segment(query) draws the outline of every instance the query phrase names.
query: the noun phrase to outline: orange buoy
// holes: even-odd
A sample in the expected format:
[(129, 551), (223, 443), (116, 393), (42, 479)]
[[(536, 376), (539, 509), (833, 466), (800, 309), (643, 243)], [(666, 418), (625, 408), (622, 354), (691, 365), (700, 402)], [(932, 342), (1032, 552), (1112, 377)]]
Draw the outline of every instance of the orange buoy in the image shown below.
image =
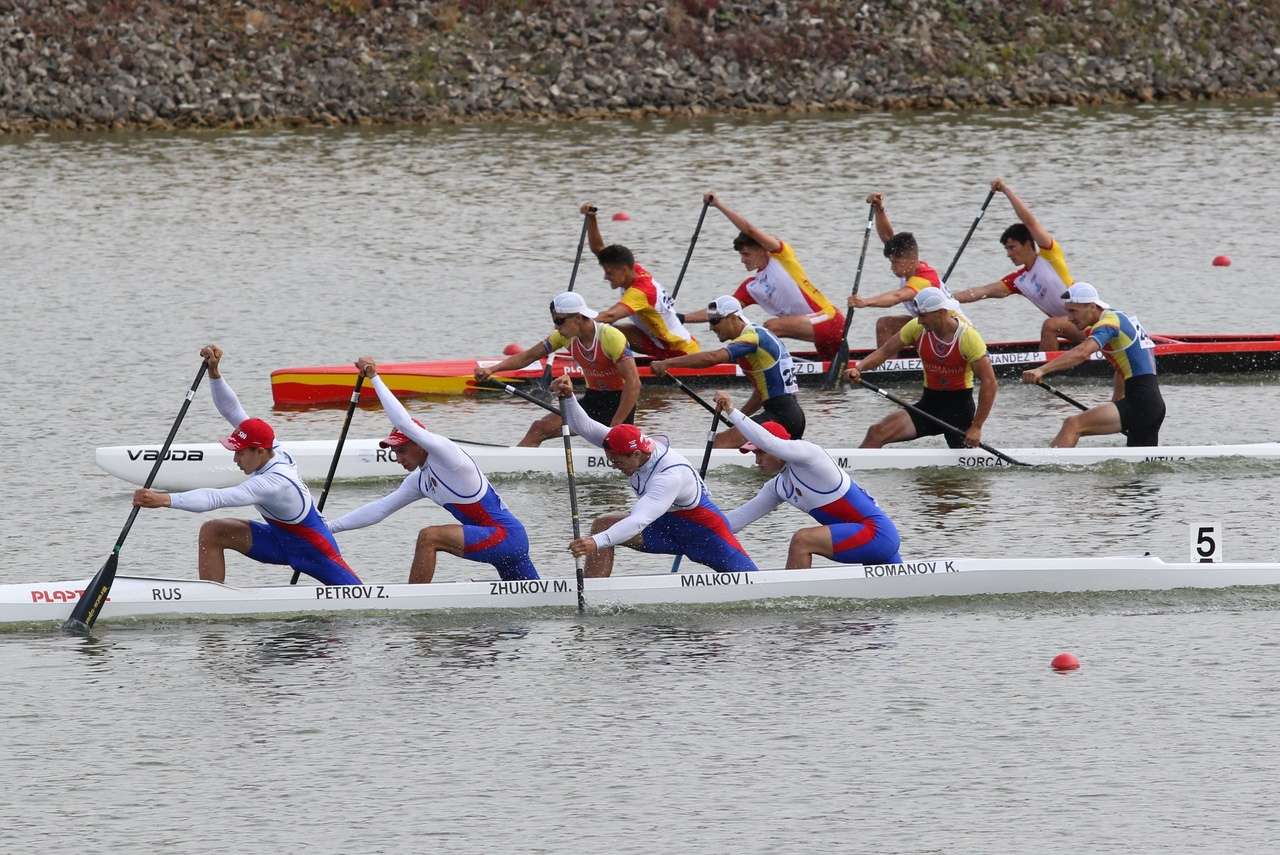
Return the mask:
[(524, 350), (519, 344), (513, 343), (508, 343), (503, 349), (504, 355), (515, 355), (520, 353)]
[(1231, 266), (1231, 259), (1225, 255), (1218, 255), (1212, 260), (1212, 265), (1216, 267), (1227, 267)]
[(630, 216), (626, 212), (620, 211), (611, 216), (613, 221), (630, 221)]
[(1063, 652), (1055, 656), (1051, 662), (1051, 666), (1054, 670), (1059, 671), (1074, 670), (1080, 668), (1080, 663), (1077, 657), (1071, 653), (1067, 652)]

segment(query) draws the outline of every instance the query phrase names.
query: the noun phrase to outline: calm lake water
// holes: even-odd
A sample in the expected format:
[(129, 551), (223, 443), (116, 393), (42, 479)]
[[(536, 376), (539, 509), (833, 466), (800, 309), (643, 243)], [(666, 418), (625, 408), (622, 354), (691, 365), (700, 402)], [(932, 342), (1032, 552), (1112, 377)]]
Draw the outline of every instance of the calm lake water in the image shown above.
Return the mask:
[[(1011, 852), (1259, 851), (1280, 837), (1265, 785), (1280, 774), (1274, 629), (1280, 592), (1267, 590), (623, 611), (579, 617), (512, 614), (105, 625), (91, 641), (28, 631), (0, 633), (0, 685), (9, 749), (0, 760), (0, 852), (109, 852), (388, 851)], [(916, 232), (926, 260), (945, 268), (996, 174), (1005, 176), (1063, 244), (1073, 271), (1157, 333), (1280, 330), (1280, 175), (1274, 168), (1280, 109), (1273, 103), (1132, 109), (491, 126), (440, 129), (22, 138), (0, 143), (0, 256), (10, 301), (0, 320), (0, 357), (10, 401), (0, 412), (0, 474), (6, 489), (0, 533), (0, 582), (86, 577), (102, 563), (128, 512), (129, 487), (94, 469), (94, 446), (163, 439), (207, 340), (225, 346), (224, 372), (246, 406), (291, 439), (335, 437), (341, 411), (271, 412), (270, 370), (371, 354), (383, 360), (494, 354), (547, 333), (546, 300), (567, 285), (584, 199), (632, 219), (602, 223), (606, 240), (627, 243), (669, 288), (674, 283), (706, 189), (794, 245), (814, 281), (840, 302), (851, 286), (869, 190), (883, 190), (895, 226)], [(897, 520), (909, 557), (1140, 554), (1186, 560), (1190, 522), (1220, 521), (1228, 560), (1280, 559), (1280, 466), (1225, 462), (1182, 467), (1109, 465), (1086, 471), (859, 473), (859, 480)], [(1165, 378), (1169, 444), (1276, 440), (1277, 375)], [(533, 477), (495, 479), (506, 501), (530, 528), (533, 558), (545, 576), (572, 573), (564, 483)], [(159, 510), (142, 515), (123, 552), (122, 572), (193, 577), (198, 517)], [(341, 536), (347, 557), (367, 581), (403, 581), (417, 529), (449, 518), (421, 502), (377, 527)], [(416, 401), (410, 408), (432, 428), (460, 438), (515, 442), (535, 412), (517, 401)], [(1045, 445), (1069, 410), (1041, 391), (1005, 382), (984, 437), (996, 446)], [(680, 294), (686, 309), (732, 289), (742, 277), (728, 223), (712, 210)], [(812, 440), (852, 446), (888, 409), (868, 392), (804, 392)], [(951, 279), (960, 288), (1009, 272), (997, 235), (1014, 217), (998, 197)], [(704, 416), (677, 393), (653, 388), (642, 398), (644, 428), (692, 446), (705, 434)], [(969, 314), (989, 340), (1034, 337), (1040, 314), (1014, 299), (976, 305)], [(780, 566), (800, 514), (781, 508), (742, 539), (761, 566)], [(618, 477), (582, 484), (584, 516), (623, 509), (632, 497)], [(227, 431), (202, 389), (178, 439), (209, 442)], [(763, 479), (733, 471), (708, 482), (724, 507), (747, 500)], [(387, 482), (335, 486), (327, 508), (339, 514), (390, 489)], [(581, 268), (577, 287), (598, 308), (613, 301), (593, 262)], [(281, 572), (233, 559), (229, 582), (270, 585)], [(869, 253), (862, 293), (894, 287), (883, 257)], [(444, 557), (437, 579), (484, 577), (488, 568)], [(1094, 402), (1109, 394), (1107, 381), (1064, 379), (1069, 393)], [(385, 433), (381, 411), (358, 411), (352, 436)], [(1054, 675), (1047, 661), (1064, 648), (1082, 657), (1081, 671)], [(854, 343), (870, 340), (876, 311), (855, 320)], [(622, 555), (618, 573), (654, 567)]]

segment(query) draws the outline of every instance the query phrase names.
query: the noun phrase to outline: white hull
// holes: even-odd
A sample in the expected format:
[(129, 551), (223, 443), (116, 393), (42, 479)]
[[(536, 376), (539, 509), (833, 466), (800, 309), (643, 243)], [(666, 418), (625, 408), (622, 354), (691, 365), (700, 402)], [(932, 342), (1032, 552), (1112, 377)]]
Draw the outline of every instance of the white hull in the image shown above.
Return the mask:
[[(1014, 459), (1034, 465), (1087, 465), (1110, 461), (1181, 463), (1203, 459), (1229, 457), (1280, 460), (1280, 442), (1242, 445), (1169, 446), (1156, 448), (1080, 447), (1071, 449), (1009, 448), (1001, 450)], [(1008, 468), (1008, 464), (981, 450), (903, 446), (883, 449), (829, 449), (839, 465), (855, 470), (942, 467), (973, 469)], [(165, 491), (236, 485), (245, 478), (233, 463), (232, 454), (217, 443), (175, 445), (160, 470), (154, 486)], [(565, 469), (563, 445), (549, 443), (539, 448), (498, 447), (463, 444), (486, 473), (545, 473), (563, 476)], [(374, 439), (359, 439), (346, 442), (335, 476), (337, 480), (402, 477), (405, 472)], [(144, 483), (160, 448), (154, 444), (97, 448), (95, 462), (108, 473), (136, 485)], [(333, 440), (283, 442), (307, 480), (322, 481), (328, 471), (335, 444)], [(594, 447), (576, 446), (574, 461), (578, 475), (608, 470), (603, 453)], [(712, 452), (710, 467), (754, 465), (754, 456), (739, 453), (736, 449), (718, 449)], [(703, 448), (677, 449), (690, 460), (701, 460)]]
[[(809, 570), (769, 570), (752, 573), (662, 573), (585, 580), (588, 607), (713, 604), (792, 598), (898, 599), (922, 597), (1133, 590), (1138, 591), (1280, 585), (1280, 564), (1167, 564), (1154, 556), (1080, 559), (940, 559), (892, 565), (826, 566)], [(347, 587), (306, 585), (239, 588), (201, 581), (119, 576), (99, 620), (143, 617), (273, 615), (349, 612), (420, 612), (441, 610), (551, 608), (570, 611), (576, 604), (576, 588), (572, 577), (525, 582), (478, 581), (437, 583), (428, 585), (381, 584)], [(67, 618), (88, 580), (0, 585), (0, 623), (34, 622), (59, 623)]]

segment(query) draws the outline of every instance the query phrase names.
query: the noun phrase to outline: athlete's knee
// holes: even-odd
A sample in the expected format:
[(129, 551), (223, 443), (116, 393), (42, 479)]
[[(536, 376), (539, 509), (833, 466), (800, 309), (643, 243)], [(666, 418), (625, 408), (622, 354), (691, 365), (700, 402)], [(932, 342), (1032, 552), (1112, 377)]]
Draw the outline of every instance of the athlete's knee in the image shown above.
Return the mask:
[(596, 534), (606, 530), (612, 526), (619, 518), (611, 514), (595, 518), (591, 525), (591, 534)]
[(240, 530), (239, 521), (222, 519), (205, 521), (201, 526), (198, 537), (199, 543), (202, 547), (222, 547), (230, 545), (234, 537)]
[(446, 526), (429, 526), (420, 530), (417, 539), (417, 543), (419, 547), (439, 547), (443, 542), (443, 537)]

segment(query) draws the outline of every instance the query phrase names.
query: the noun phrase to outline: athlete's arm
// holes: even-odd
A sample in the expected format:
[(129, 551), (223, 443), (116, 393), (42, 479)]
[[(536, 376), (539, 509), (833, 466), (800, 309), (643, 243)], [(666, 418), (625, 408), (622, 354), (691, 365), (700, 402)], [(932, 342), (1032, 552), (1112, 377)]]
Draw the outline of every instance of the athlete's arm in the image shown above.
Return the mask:
[(434, 465), (450, 469), (474, 469), (474, 462), (452, 440), (421, 427), (413, 421), (412, 417), (382, 380), (380, 376), (375, 373), (371, 379), (380, 402), (386, 414), (396, 429), (407, 436), (430, 454)]
[(702, 351), (662, 360), (656, 360), (650, 363), (651, 370), (660, 375), (673, 368), (699, 368), (708, 367), (733, 360), (727, 348), (720, 348), (715, 350)]
[(882, 242), (888, 242), (895, 233), (884, 206), (884, 197), (882, 193), (874, 192), (869, 194), (866, 200), (873, 208), (877, 235)]
[(776, 253), (782, 248), (782, 241), (776, 237), (763, 231), (752, 224), (744, 217), (731, 209), (721, 201), (717, 194), (711, 192), (704, 194), (704, 202), (722, 212), (734, 226), (747, 235), (769, 253)]
[(892, 291), (883, 292), (868, 298), (857, 296), (850, 296), (847, 302), (848, 306), (855, 309), (872, 307), (881, 308), (890, 308), (915, 298), (918, 292), (908, 286), (903, 286)]
[(623, 387), (621, 392), (619, 405), (610, 423), (610, 427), (622, 424), (635, 407), (642, 387), (634, 357), (628, 356), (619, 359), (616, 363), (619, 372), (623, 379)]
[(1000, 299), (1010, 296), (1012, 293), (1002, 279), (995, 282), (958, 291), (953, 294), (954, 298), (961, 303), (970, 303), (985, 299)]
[(1092, 354), (1101, 350), (1101, 345), (1092, 337), (1088, 337), (1082, 342), (1046, 364), (1035, 369), (1023, 372), (1023, 383), (1034, 384), (1048, 374), (1061, 372), (1069, 370), (1087, 361)]
[(749, 416), (753, 415), (762, 407), (762, 398), (758, 389), (753, 389), (752, 393), (742, 406), (741, 411), (744, 415)]
[(210, 344), (201, 349), (200, 353), (207, 363), (212, 399), (218, 411), (233, 427), (237, 427), (249, 417), (231, 388), (222, 377), (220, 370), (220, 360), (223, 355), (223, 350), (215, 344)]
[(478, 382), (485, 382), (494, 374), (524, 368), (545, 355), (549, 356), (548, 344), (546, 338), (522, 352), (505, 358), (493, 366), (485, 367), (477, 365), (474, 371), (474, 376)]
[(627, 317), (634, 314), (634, 309), (623, 302), (619, 301), (609, 308), (598, 313), (595, 320), (601, 323), (610, 323)]
[(170, 507), (191, 512), (204, 512), (231, 507), (242, 507), (254, 505), (277, 505), (286, 498), (285, 491), (293, 492), (293, 483), (279, 474), (267, 473), (252, 476), (234, 487), (222, 488), (205, 488), (168, 494)]
[(975, 361), (972, 365), (976, 378), (980, 385), (975, 415), (969, 428), (966, 432), (966, 440), (971, 446), (976, 446), (981, 440), (981, 434), (982, 428), (990, 414), (996, 398), (998, 385), (994, 371), (989, 356), (984, 355), (981, 359)]
[(705, 323), (708, 318), (708, 312), (706, 308), (687, 313), (682, 313), (681, 316), (682, 323), (688, 324), (695, 323)]
[(875, 351), (849, 367), (848, 374), (850, 381), (857, 382), (860, 378), (861, 373), (874, 369), (895, 356), (906, 346), (899, 335), (894, 335)]
[(992, 189), (1005, 195), (1019, 219), (1028, 229), (1032, 237), (1040, 248), (1045, 249), (1052, 247), (1054, 240), (1053, 236), (1044, 228), (1028, 207), (1002, 179), (998, 177), (992, 183)]
[(589, 247), (593, 253), (598, 255), (605, 245), (603, 238), (598, 226), (597, 215), (597, 210), (590, 201), (580, 205), (580, 213), (584, 216), (587, 228), (587, 235)]
[(689, 487), (691, 479), (696, 478), (692, 470), (684, 467), (676, 467), (666, 471), (657, 473), (649, 481), (644, 495), (640, 496), (629, 515), (604, 531), (591, 536), (599, 549), (623, 544), (640, 533), (643, 529), (669, 510), (677, 499), (682, 489)]
[(596, 447), (603, 447), (604, 438), (610, 428), (592, 419), (583, 409), (573, 394), (571, 381), (566, 377), (560, 377), (553, 381), (552, 391), (560, 394), (567, 385), (568, 394), (559, 398), (561, 413), (571, 430)]
[(730, 409), (723, 414), (743, 435), (747, 440), (758, 448), (789, 463), (807, 463), (813, 460), (812, 450), (817, 447), (807, 444), (803, 444), (775, 436), (749, 417), (744, 410)]
[(368, 503), (346, 514), (329, 524), (330, 531), (335, 534), (341, 531), (358, 529), (378, 523), (393, 513), (405, 507), (422, 496), (416, 483), (419, 473), (411, 472), (402, 482), (397, 489), (383, 497)]
[(752, 499), (740, 506), (725, 513), (731, 532), (737, 532), (771, 512), (782, 502), (774, 487), (775, 479), (770, 479)]
[(1122, 373), (1117, 369), (1113, 375), (1113, 391), (1112, 402), (1116, 402), (1124, 399), (1125, 395), (1125, 380)]

